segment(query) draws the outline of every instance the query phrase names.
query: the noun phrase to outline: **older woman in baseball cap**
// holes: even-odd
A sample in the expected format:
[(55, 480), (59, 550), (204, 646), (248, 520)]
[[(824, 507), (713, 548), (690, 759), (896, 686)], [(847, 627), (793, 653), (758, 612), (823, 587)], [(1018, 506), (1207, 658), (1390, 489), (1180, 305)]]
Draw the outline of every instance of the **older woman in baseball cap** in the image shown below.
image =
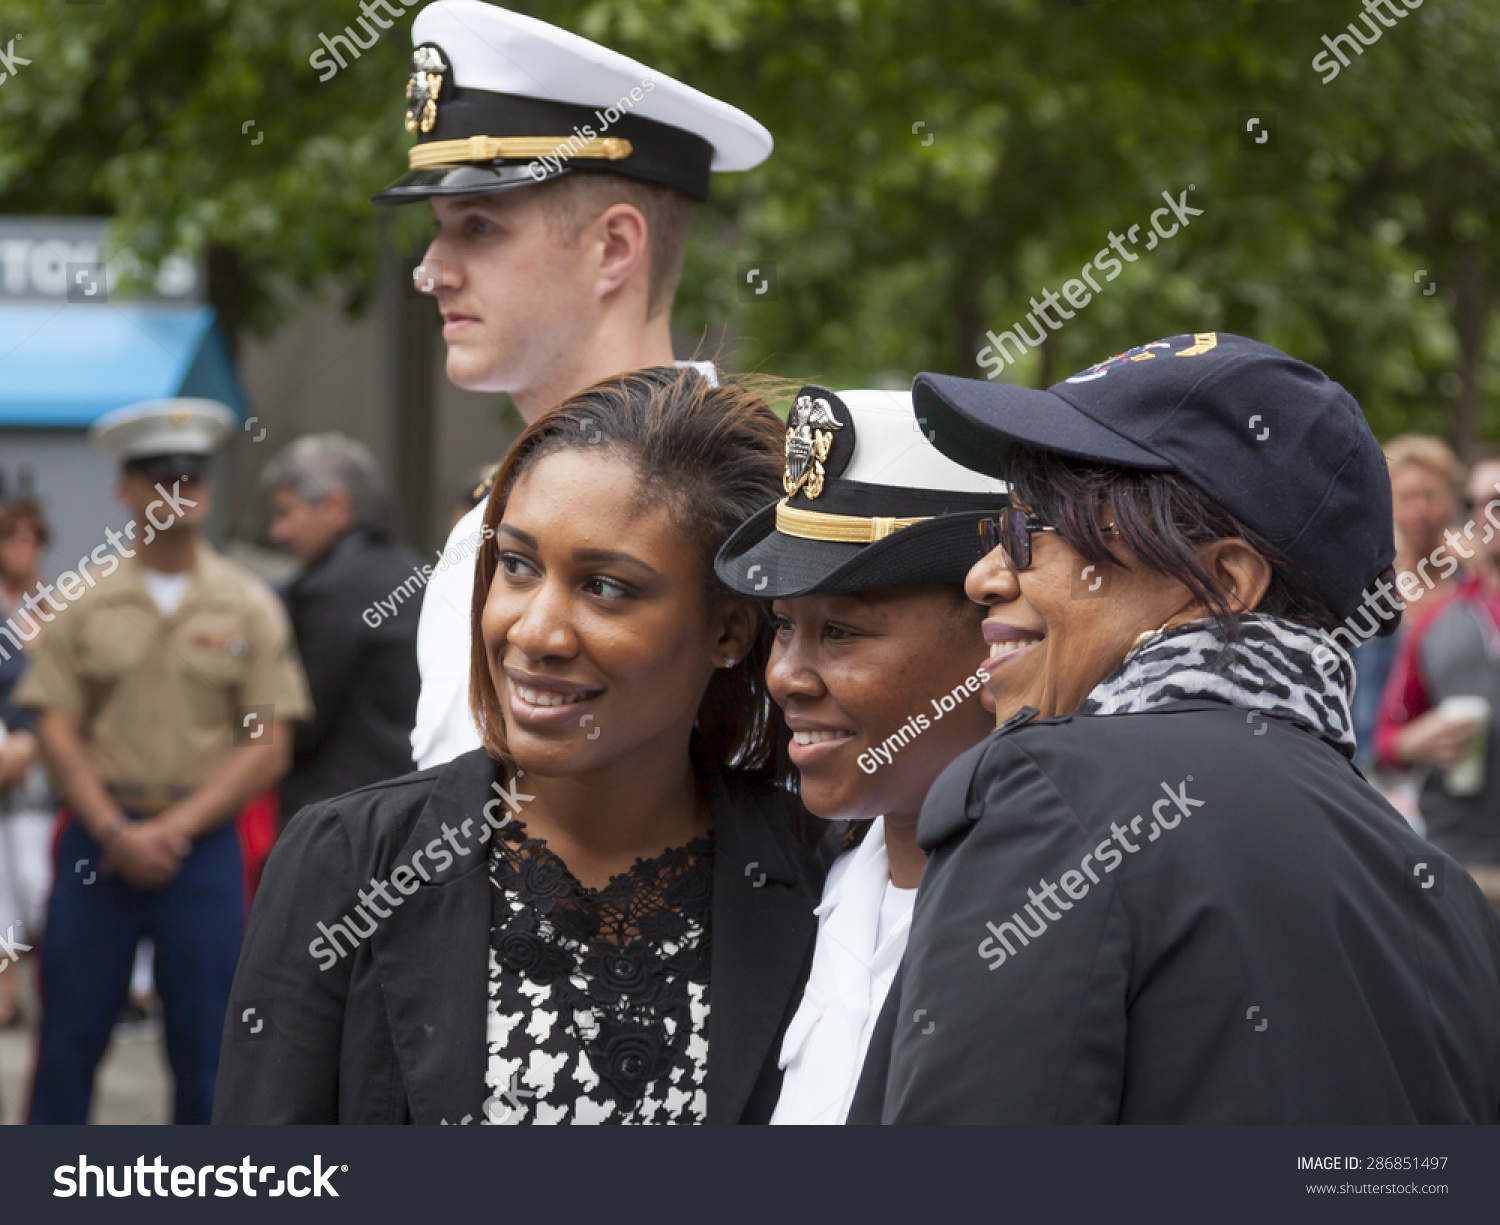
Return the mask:
[[(1328, 633), (1341, 624), (1393, 628), (1401, 606), (1385, 577), (1393, 556), (1386, 463), (1354, 399), (1319, 371), (1263, 344), (1218, 332), (1142, 344), (1042, 392), (929, 374), (917, 377), (913, 403), (945, 455), (1010, 483), (1011, 505), (981, 526), (989, 553), (968, 575), (968, 593), (989, 609), (983, 626), (999, 729), (939, 777), (923, 806), (918, 838), (930, 855), (899, 984), (878, 1034), (891, 1036), (885, 1083), (856, 1098), (853, 1119), (898, 1122), (1378, 1123), (1495, 1122), (1500, 1095), (1500, 922), (1459, 866), (1417, 836), (1351, 766), (1350, 660)], [(905, 1021), (923, 1008), (941, 1024), (940, 1043)]]

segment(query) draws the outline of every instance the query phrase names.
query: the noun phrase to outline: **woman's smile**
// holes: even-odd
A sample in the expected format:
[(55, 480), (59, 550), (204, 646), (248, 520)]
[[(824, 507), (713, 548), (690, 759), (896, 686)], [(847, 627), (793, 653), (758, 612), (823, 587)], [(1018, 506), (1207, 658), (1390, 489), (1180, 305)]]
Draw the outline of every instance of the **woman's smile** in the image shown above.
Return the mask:
[(856, 734), (850, 729), (815, 725), (804, 718), (789, 715), (787, 721), (792, 733), (792, 740), (788, 747), (788, 755), (793, 764), (803, 771), (826, 762), (840, 750), (852, 744)]
[(594, 700), (605, 693), (605, 687), (585, 685), (542, 677), (506, 664), (503, 670), (507, 683), (509, 715), (518, 723), (537, 729), (575, 724), (580, 726)]
[(989, 670), (993, 671), (993, 667), (1009, 662), (1041, 642), (1046, 635), (1044, 631), (1029, 631), (992, 617), (984, 621), (981, 628), (984, 639), (988, 646)]

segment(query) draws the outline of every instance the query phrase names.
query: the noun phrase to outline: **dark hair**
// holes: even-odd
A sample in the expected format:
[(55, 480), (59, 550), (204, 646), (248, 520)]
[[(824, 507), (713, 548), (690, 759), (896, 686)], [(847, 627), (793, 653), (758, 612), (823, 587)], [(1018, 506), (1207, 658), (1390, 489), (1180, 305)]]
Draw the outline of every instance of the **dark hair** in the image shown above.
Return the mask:
[(51, 532), (38, 501), (31, 496), (21, 496), (0, 502), (0, 537), (9, 536), (21, 522), (29, 522), (40, 546), (45, 547), (51, 542)]
[(1330, 629), (1340, 623), (1310, 583), (1276, 548), (1176, 473), (1120, 468), (1019, 446), (1008, 455), (1000, 474), (1010, 485), (1012, 502), (1034, 512), (1088, 562), (1129, 567), (1110, 548), (1111, 535), (1103, 531), (1104, 522), (1113, 522), (1123, 543), (1149, 567), (1182, 583), (1211, 614), (1225, 638), (1238, 639), (1226, 591), (1199, 559), (1196, 550), (1214, 540), (1237, 537), (1244, 540), (1271, 565), (1272, 581), (1255, 611), (1298, 621), (1319, 629)]
[(641, 505), (664, 504), (687, 541), (700, 553), (708, 603), (739, 602), (753, 608), (760, 626), (753, 649), (733, 668), (716, 670), (696, 715), (699, 744), (709, 761), (782, 783), (789, 768), (781, 751), (786, 729), (764, 681), (772, 636), (759, 604), (731, 591), (715, 575), (712, 562), (721, 545), (745, 520), (781, 495), (785, 427), (763, 397), (748, 384), (713, 384), (693, 370), (657, 366), (597, 383), (544, 414), (520, 436), (499, 468), (484, 516), (485, 540), (477, 560), (472, 613), (470, 702), (487, 751), (510, 766), (501, 708), (479, 627), (499, 558), (493, 539), (516, 481), (543, 457), (567, 449), (584, 449), (625, 459), (639, 472)]

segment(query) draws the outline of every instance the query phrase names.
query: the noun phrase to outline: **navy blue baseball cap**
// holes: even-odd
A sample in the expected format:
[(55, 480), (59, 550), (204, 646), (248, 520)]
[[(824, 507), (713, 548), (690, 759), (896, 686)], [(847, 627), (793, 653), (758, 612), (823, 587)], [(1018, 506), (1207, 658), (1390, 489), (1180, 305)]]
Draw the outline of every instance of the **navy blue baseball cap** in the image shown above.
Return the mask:
[(1267, 345), (1235, 335), (1214, 332), (1174, 336), (1130, 349), (1043, 390), (928, 373), (916, 376), (912, 403), (938, 449), (966, 467), (1002, 476), (1007, 455), (1018, 445), (1123, 468), (1175, 472), (1279, 550), (1340, 619), (1358, 609), (1365, 591), (1391, 566), (1395, 554), (1389, 475), (1384, 455), (1353, 396), (1322, 372)]

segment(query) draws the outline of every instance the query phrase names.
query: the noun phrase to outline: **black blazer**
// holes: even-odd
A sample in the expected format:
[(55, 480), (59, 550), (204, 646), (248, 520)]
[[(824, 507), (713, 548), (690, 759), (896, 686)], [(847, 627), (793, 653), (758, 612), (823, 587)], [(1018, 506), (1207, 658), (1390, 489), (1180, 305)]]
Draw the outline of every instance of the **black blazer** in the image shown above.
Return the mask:
[[(483, 1119), (490, 908), (487, 844), (477, 844), (485, 803), (495, 803), (496, 764), (480, 749), (439, 767), (363, 789), (304, 811), (288, 828), (267, 862), (240, 958), (220, 1058), (214, 1118), (215, 1123), (456, 1123)], [(708, 1123), (766, 1122), (780, 1090), (779, 1048), (810, 966), (822, 880), (843, 830), (806, 814), (795, 795), (717, 773), (709, 785), (715, 837), (707, 1099)], [(330, 927), (360, 904), (359, 894), (436, 841), (438, 848), (419, 864), (431, 874), (352, 952), (331, 965), (320, 923)], [(443, 824), (459, 830), (466, 817), (473, 820), (472, 851), (440, 870)]]
[(423, 563), (413, 552), (369, 529), (356, 528), (339, 537), (288, 589), (285, 596), (293, 631), (314, 704), (313, 717), (296, 725), (292, 766), (280, 786), (283, 823), (306, 805), (412, 771), (411, 736), (420, 684), (415, 648), (417, 624), (425, 581)]
[(1500, 1111), (1500, 920), (1462, 867), (1416, 835), (1335, 749), (1294, 724), (1207, 701), (1183, 701), (1146, 713), (1050, 719), (1003, 728), (955, 761), (930, 789), (918, 833), (929, 852), (900, 977), (873, 1040), (850, 1120), (904, 1123), (1494, 1123)]

